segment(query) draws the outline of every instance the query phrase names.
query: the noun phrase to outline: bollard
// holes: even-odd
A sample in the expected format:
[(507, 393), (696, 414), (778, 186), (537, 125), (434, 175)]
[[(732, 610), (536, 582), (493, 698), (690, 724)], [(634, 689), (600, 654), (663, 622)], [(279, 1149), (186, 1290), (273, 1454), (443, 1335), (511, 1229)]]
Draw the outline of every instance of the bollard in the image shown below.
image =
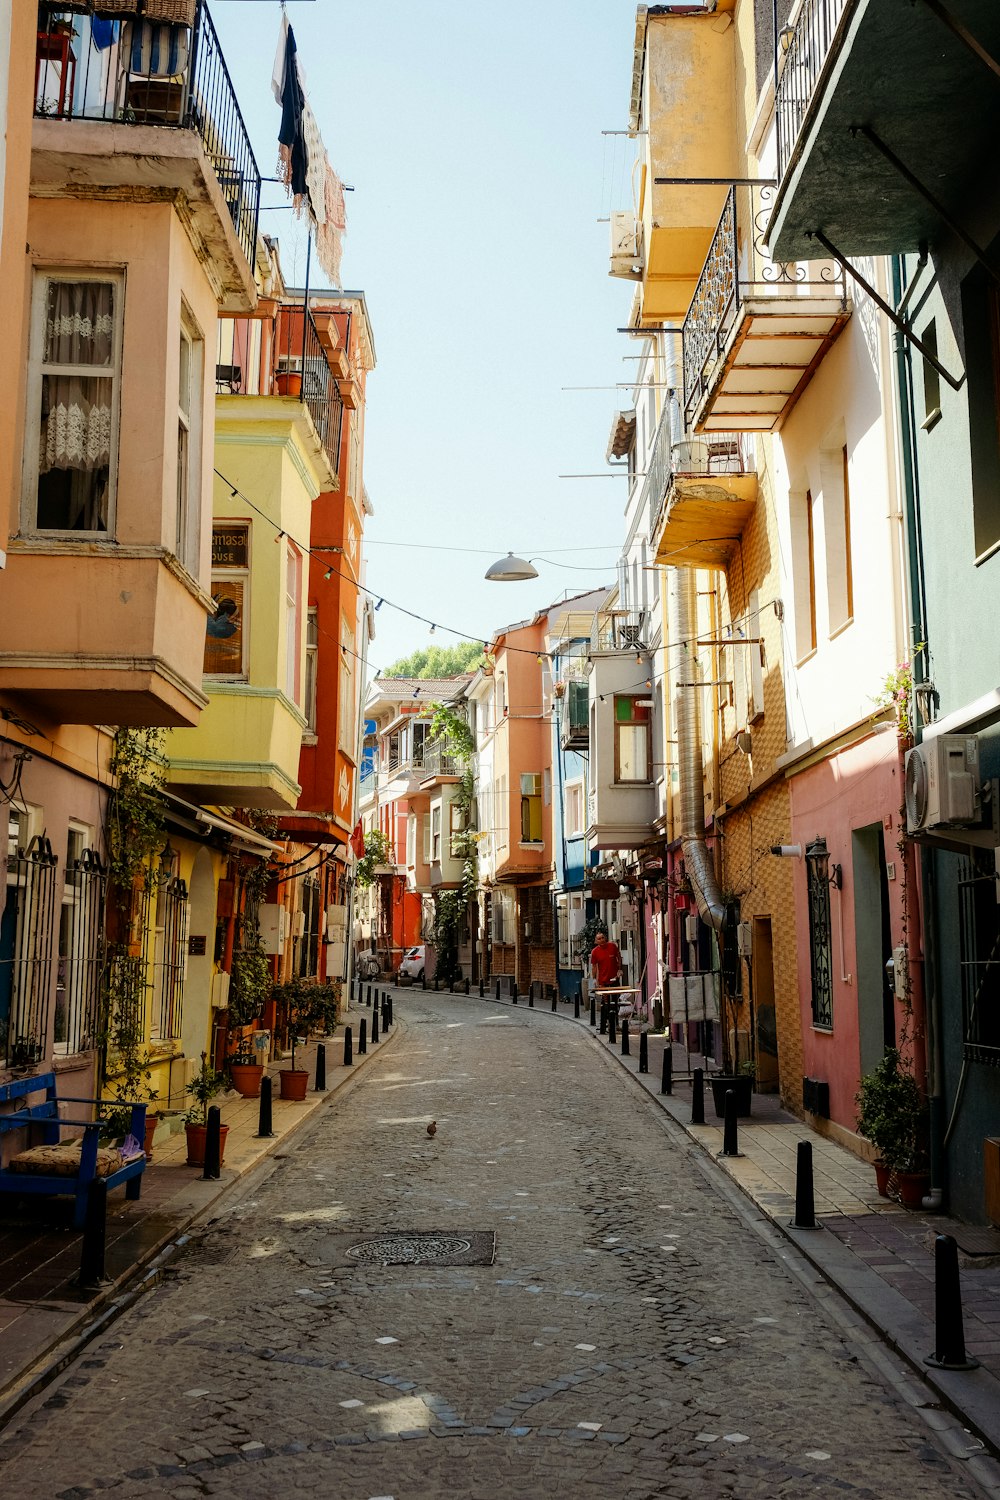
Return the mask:
[(257, 1138), (273, 1138), (274, 1134), (272, 1126), (272, 1079), (265, 1074), (261, 1081)]
[(672, 1095), (672, 1045), (668, 1042), (664, 1048), (662, 1062), (661, 1087), (660, 1091), (661, 1095)]
[(961, 1371), (979, 1368), (979, 1361), (966, 1353), (965, 1347), (960, 1278), (956, 1240), (951, 1236), (938, 1233), (935, 1237), (935, 1348), (933, 1353), (925, 1357), (924, 1363), (935, 1368)]
[(388, 1015), (388, 1020), (390, 1028), (393, 1024), (393, 998), (391, 993), (387, 993)]
[(607, 1002), (602, 1000), (601, 1005), (599, 1035), (606, 1035), (608, 1024), (608, 1007)]
[(108, 1284), (105, 1267), (107, 1192), (107, 1181), (96, 1177), (91, 1183), (88, 1190), (81, 1254), (80, 1269), (75, 1284), (79, 1290), (86, 1292), (95, 1291)]
[[(351, 1026), (346, 1026), (344, 1036), (344, 1057), (343, 1064), (345, 1067), (353, 1065), (353, 1034)], [(363, 1027), (364, 1021), (361, 1022)]]
[(812, 1147), (809, 1141), (800, 1141), (797, 1146), (795, 1212), (791, 1227), (804, 1230), (812, 1230), (817, 1228), (814, 1206)]
[(738, 1129), (736, 1099), (735, 1091), (730, 1089), (726, 1091), (724, 1110), (724, 1132), (723, 1147), (719, 1155), (726, 1157), (742, 1157), (738, 1144)]
[(518, 998), (518, 988), (516, 980), (515, 978), (512, 982), (512, 995), (513, 1001), (516, 1005)]
[(218, 1180), (221, 1175), (221, 1110), (216, 1106), (212, 1106), (208, 1109), (203, 1176), (201, 1180)]
[(534, 985), (533, 983), (529, 985), (528, 996), (528, 1002), (529, 1008), (534, 1008)]
[(579, 990), (574, 994), (574, 1019), (580, 1019), (581, 1013), (581, 998)]
[(484, 980), (482, 977), (479, 982), (479, 994), (480, 998), (485, 998), (485, 985)]
[(377, 1044), (379, 1039), (378, 1020), (379, 1020), (377, 1006), (372, 1010), (370, 1039), (372, 1045)]
[(551, 1009), (552, 1013), (557, 1013), (557, 996), (554, 990), (551, 997)]
[(368, 1008), (371, 1008), (372, 1002), (372, 984), (369, 982), (367, 986), (367, 995), (366, 1004)]
[(426, 977), (425, 973), (421, 973), (421, 986), (422, 990), (426, 991), (427, 986), (426, 981)]
[(496, 982), (495, 994), (495, 998), (498, 1002), (501, 997), (501, 984), (499, 978)]
[(467, 997), (470, 993), (470, 980), (467, 976), (464, 982), (464, 992)]
[(367, 1017), (361, 1017), (359, 1025), (358, 1056), (366, 1055), (367, 1049)]
[(326, 1067), (325, 1044), (321, 1042), (317, 1045), (316, 1060), (315, 1091), (320, 1092), (326, 1091)]
[(621, 1029), (621, 1056), (630, 1056), (630, 1042), (628, 1016), (622, 1018)]
[(648, 1044), (647, 1033), (644, 1031), (640, 1033), (638, 1073), (642, 1074), (648, 1074)]
[(617, 1041), (617, 1009), (616, 1005), (609, 1003), (608, 1014), (608, 1035), (609, 1045), (614, 1046)]
[(590, 1019), (589, 1023), (591, 1027), (595, 1027), (597, 1024), (596, 1009), (596, 996), (591, 993), (590, 1000)]
[(383, 999), (381, 1010), (381, 1029), (383, 1036), (388, 1034), (389, 1027), (388, 1008), (387, 1000)]
[(704, 1102), (704, 1070), (699, 1068), (693, 1071), (692, 1082), (692, 1111), (690, 1124), (705, 1125)]

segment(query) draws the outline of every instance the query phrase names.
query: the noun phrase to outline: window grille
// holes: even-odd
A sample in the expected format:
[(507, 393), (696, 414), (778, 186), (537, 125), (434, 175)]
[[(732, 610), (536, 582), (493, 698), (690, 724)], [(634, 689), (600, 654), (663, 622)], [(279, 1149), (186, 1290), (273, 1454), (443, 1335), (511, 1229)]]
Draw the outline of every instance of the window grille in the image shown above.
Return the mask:
[(959, 958), (961, 974), (964, 1050), (967, 1057), (977, 1062), (1000, 1066), (1000, 912), (997, 901), (997, 879), (992, 851), (988, 855), (977, 852), (972, 857), (960, 859), (958, 884), (960, 917)]
[(832, 1029), (832, 979), (831, 914), (828, 878), (814, 866), (812, 861), (807, 860), (807, 880), (809, 915), (812, 1024), (821, 1029)]
[(6, 900), (0, 944), (0, 1054), (8, 1067), (29, 1067), (38, 1063), (45, 1055), (52, 976), (56, 856), (47, 837), (36, 834), (25, 847), (18, 846), (8, 857)]
[(304, 923), (303, 932), (299, 950), (299, 974), (303, 977), (314, 978), (318, 976), (319, 961), (319, 932), (320, 886), (318, 881), (307, 879), (302, 882), (302, 895)]
[(75, 1054), (94, 1046), (99, 1026), (99, 1002), (100, 980), (105, 954), (105, 906), (107, 886), (107, 871), (97, 851), (87, 848), (67, 864), (60, 923), (54, 1034), (56, 1051)]
[(157, 899), (157, 938), (154, 983), (154, 990), (157, 997), (158, 1035), (161, 1040), (177, 1040), (181, 1037), (183, 1001), (188, 941), (189, 907), (187, 887), (184, 880), (174, 877), (159, 888)]

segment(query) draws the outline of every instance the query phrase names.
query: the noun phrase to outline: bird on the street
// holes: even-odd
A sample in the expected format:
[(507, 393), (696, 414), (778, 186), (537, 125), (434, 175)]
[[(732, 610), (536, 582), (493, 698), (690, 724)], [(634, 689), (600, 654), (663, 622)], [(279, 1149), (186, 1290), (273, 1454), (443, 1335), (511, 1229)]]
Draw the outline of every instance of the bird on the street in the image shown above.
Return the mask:
[(436, 1133), (437, 1129), (437, 1125), (436, 1121), (433, 1121), (426, 1126), (428, 1136), (433, 1137)]

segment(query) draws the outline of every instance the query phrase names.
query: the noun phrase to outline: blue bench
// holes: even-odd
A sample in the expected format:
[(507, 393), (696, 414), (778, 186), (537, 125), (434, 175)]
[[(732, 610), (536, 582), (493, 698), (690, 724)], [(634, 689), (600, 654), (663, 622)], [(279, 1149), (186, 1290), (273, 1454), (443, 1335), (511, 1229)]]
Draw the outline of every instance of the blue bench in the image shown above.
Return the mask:
[[(78, 1229), (83, 1226), (90, 1185), (99, 1174), (110, 1189), (124, 1183), (126, 1199), (138, 1201), (146, 1158), (141, 1148), (144, 1138), (146, 1103), (131, 1102), (130, 1134), (140, 1146), (139, 1154), (124, 1159), (116, 1149), (114, 1153), (122, 1164), (115, 1166), (110, 1147), (99, 1151), (100, 1107), (104, 1101), (63, 1096), (62, 1103), (91, 1106), (96, 1118), (78, 1119), (60, 1118), (55, 1074), (47, 1072), (0, 1086), (0, 1138), (14, 1130), (40, 1131), (44, 1147), (61, 1147), (60, 1130), (65, 1126), (82, 1127), (82, 1140), (65, 1143), (58, 1153), (61, 1171), (46, 1170), (46, 1164), (27, 1163), (22, 1158), (40, 1155), (36, 1152), (21, 1152), (0, 1170), (0, 1192), (22, 1195), (71, 1195), (75, 1198), (74, 1223)], [(29, 1104), (28, 1099), (43, 1093), (42, 1101)], [(21, 1170), (14, 1167), (21, 1157)]]

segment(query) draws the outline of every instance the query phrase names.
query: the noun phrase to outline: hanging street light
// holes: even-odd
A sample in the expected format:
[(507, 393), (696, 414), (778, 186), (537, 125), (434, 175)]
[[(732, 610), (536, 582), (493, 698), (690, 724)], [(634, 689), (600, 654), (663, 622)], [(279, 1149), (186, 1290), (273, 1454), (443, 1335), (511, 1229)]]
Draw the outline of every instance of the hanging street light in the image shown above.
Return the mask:
[(487, 581), (509, 582), (530, 580), (539, 576), (536, 570), (530, 561), (517, 557), (511, 552), (506, 557), (499, 560), (490, 566), (484, 576)]

